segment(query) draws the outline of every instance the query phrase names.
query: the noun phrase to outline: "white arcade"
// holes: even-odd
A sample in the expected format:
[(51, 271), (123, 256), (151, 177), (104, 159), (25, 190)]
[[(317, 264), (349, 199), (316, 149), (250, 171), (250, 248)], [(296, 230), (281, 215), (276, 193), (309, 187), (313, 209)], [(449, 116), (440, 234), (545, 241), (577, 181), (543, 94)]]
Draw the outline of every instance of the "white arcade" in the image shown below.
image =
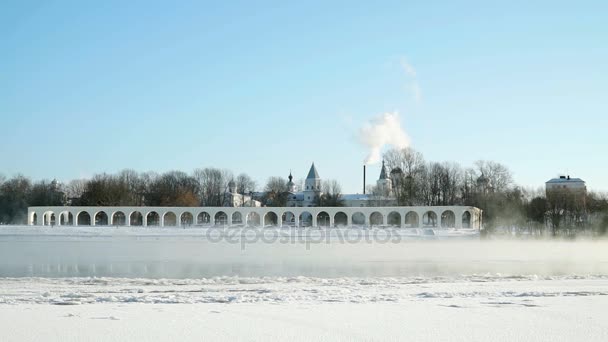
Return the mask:
[(482, 229), (482, 209), (466, 206), (368, 207), (89, 207), (67, 207), (28, 207), (28, 225), (71, 226), (154, 226), (164, 227), (191, 226), (279, 226), (301, 227), (384, 226), (407, 228), (455, 228)]

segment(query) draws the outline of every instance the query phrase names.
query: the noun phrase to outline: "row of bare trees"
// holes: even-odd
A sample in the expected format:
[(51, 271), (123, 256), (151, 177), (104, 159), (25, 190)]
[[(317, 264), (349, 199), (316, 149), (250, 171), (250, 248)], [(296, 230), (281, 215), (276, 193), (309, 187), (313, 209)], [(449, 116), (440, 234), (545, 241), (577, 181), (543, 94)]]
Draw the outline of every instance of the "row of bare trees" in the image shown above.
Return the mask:
[(73, 180), (63, 186), (55, 182), (41, 181), (35, 183), (20, 174), (8, 180), (0, 176), (0, 223), (24, 223), (28, 206), (59, 206), (63, 205), (84, 206), (224, 206), (230, 180), (235, 182), (237, 192), (244, 194), (253, 193), (256, 189), (256, 183), (251, 177), (244, 173), (234, 176), (231, 171), (214, 168), (195, 169), (191, 174), (179, 171), (171, 171), (160, 174), (149, 172), (139, 173), (132, 170), (124, 170), (116, 174), (98, 174), (89, 179)]
[[(540, 234), (548, 232), (554, 235), (573, 235), (579, 232), (592, 230), (604, 234), (608, 229), (608, 196), (591, 192), (583, 195), (567, 192), (557, 193), (547, 196), (543, 190), (526, 189), (515, 184), (508, 168), (502, 164), (491, 161), (476, 161), (472, 167), (464, 168), (453, 162), (427, 162), (421, 153), (410, 148), (389, 150), (383, 155), (392, 181), (393, 193), (399, 205), (413, 206), (418, 205), (463, 205), (479, 207), (484, 210), (484, 226), (490, 230), (497, 227), (512, 228), (516, 231), (524, 231)], [(371, 188), (372, 193), (385, 196), (385, 189)]]

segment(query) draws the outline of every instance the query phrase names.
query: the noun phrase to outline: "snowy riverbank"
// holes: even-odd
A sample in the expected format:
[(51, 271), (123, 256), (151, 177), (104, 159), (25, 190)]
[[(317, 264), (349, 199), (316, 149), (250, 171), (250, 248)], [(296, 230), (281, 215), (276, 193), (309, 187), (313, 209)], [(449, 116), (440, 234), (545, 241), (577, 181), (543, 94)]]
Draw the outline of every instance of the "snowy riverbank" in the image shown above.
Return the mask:
[(1, 298), (0, 313), (3, 341), (135, 341), (199, 341), (203, 340), (226, 341), (392, 341), (606, 341), (608, 337), (608, 323), (605, 319), (605, 309), (608, 304), (608, 279), (598, 276), (541, 278), (533, 277), (508, 277), (486, 275), (453, 279), (393, 278), (325, 279), (297, 278), (270, 278), (248, 279), (226, 278), (192, 280), (98, 279), (0, 279)]
[[(3, 341), (121, 341), (136, 340), (159, 341), (175, 340), (186, 341), (214, 340), (239, 341), (369, 341), (373, 340), (464, 341), (478, 340), (493, 341), (604, 341), (608, 339), (608, 324), (604, 317), (608, 299), (608, 241), (484, 241), (474, 237), (428, 239), (412, 238), (398, 232), (386, 239), (392, 232), (383, 229), (293, 230), (287, 229), (221, 230), (219, 235), (208, 235), (204, 229), (4, 226), (0, 228), (0, 318)], [(366, 232), (356, 241), (343, 238), (353, 232)]]

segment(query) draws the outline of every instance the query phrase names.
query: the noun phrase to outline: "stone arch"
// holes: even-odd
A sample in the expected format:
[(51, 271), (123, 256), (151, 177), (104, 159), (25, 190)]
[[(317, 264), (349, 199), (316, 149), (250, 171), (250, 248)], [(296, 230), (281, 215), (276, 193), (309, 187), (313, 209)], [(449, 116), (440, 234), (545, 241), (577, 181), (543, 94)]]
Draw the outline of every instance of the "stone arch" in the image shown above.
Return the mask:
[(324, 227), (330, 227), (331, 225), (331, 216), (325, 211), (321, 211), (316, 215), (317, 226)]
[(227, 214), (223, 211), (218, 211), (214, 216), (214, 225), (227, 225), (228, 223), (228, 218)]
[(81, 211), (76, 215), (76, 219), (77, 225), (82, 226), (84, 226), (91, 225), (91, 221), (92, 222), (90, 214), (86, 211)]
[(303, 211), (299, 216), (299, 223), (301, 227), (309, 227), (313, 225), (313, 215), (309, 212), (307, 211)]
[(282, 221), (283, 225), (292, 226), (294, 226), (295, 225), (296, 217), (294, 213), (290, 211), (287, 211), (282, 214)]
[(104, 211), (100, 211), (96, 213), (94, 217), (94, 221), (96, 226), (107, 226), (109, 223), (109, 218), (106, 212)]
[(383, 225), (384, 223), (384, 217), (380, 212), (376, 211), (371, 214), (369, 220), (370, 226), (379, 225)]
[(31, 225), (38, 225), (38, 217), (37, 213), (33, 212), (30, 217), (30, 221)]
[(111, 223), (112, 221), (112, 225), (117, 226), (125, 226), (126, 224), (126, 217), (125, 213), (121, 211), (116, 211), (118, 212), (113, 213)]
[(48, 211), (44, 213), (43, 218), (43, 225), (50, 225), (52, 226), (57, 224), (57, 218), (54, 212), (50, 211)]
[(130, 215), (129, 217), (130, 225), (133, 226), (143, 226), (143, 216), (141, 212), (137, 211), (133, 211)]
[(147, 227), (148, 226), (160, 226), (160, 215), (155, 211), (150, 211), (146, 216)]
[(408, 228), (417, 228), (420, 226), (419, 221), (419, 217), (417, 213), (413, 211), (409, 211), (405, 216), (404, 223), (405, 227)]
[(247, 215), (247, 225), (252, 226), (260, 226), (261, 224), (261, 220), (260, 215), (256, 212), (249, 212)]
[(197, 216), (196, 224), (199, 225), (207, 225), (211, 224), (211, 216), (208, 212), (202, 211), (204, 212), (200, 212)]
[(170, 211), (169, 211), (165, 213), (163, 217), (163, 226), (170, 226), (172, 227), (177, 226), (177, 216), (174, 212)]
[(352, 225), (365, 225), (366, 223), (366, 219), (365, 215), (361, 212), (354, 212), (352, 216)]
[(241, 213), (242, 212), (236, 211), (232, 214), (232, 224), (243, 224), (243, 217)]
[(454, 212), (450, 210), (446, 210), (442, 212), (441, 217), (441, 226), (439, 227), (446, 228), (455, 228), (456, 222), (456, 218)]
[(185, 226), (190, 226), (194, 224), (194, 217), (192, 213), (188, 212), (185, 212), (180, 215), (180, 220), (179, 218), (180, 225)]
[(395, 226), (400, 227), (401, 225), (401, 215), (399, 212), (393, 211), (389, 213), (387, 217), (387, 224), (391, 226)]
[(438, 223), (438, 221), (437, 214), (433, 211), (427, 211), (423, 216), (422, 222), (422, 226), (425, 227), (437, 227)]
[(61, 213), (60, 212), (59, 218), (60, 224), (63, 225), (73, 225), (74, 219), (73, 214), (70, 212), (66, 211)]
[(275, 212), (271, 211), (268, 211), (264, 216), (264, 225), (266, 226), (270, 225), (273, 226), (277, 226), (278, 224), (278, 216)]
[(334, 216), (334, 225), (335, 227), (344, 226), (348, 226), (348, 216), (345, 212), (339, 211)]
[(471, 215), (470, 211), (466, 210), (462, 215), (462, 227), (465, 228), (471, 228), (471, 219), (472, 215)]

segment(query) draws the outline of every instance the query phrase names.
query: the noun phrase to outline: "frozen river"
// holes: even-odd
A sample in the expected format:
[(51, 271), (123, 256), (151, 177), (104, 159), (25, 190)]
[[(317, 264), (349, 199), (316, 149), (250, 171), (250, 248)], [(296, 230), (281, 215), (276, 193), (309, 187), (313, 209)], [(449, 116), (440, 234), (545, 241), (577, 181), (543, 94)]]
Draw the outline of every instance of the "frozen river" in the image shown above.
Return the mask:
[(244, 231), (239, 229), (210, 231), (196, 229), (72, 228), (1, 227), (0, 232), (0, 277), (93, 277), (168, 278), (195, 278), (221, 276), (261, 277), (265, 276), (357, 277), (457, 276), (461, 275), (495, 273), (510, 275), (537, 275), (608, 274), (608, 241), (563, 242), (535, 241), (481, 241), (478, 237), (465, 235), (413, 237), (409, 232), (377, 229), (361, 231), (352, 229), (332, 230), (301, 230), (261, 229)]
[(469, 232), (439, 232), (435, 235), (416, 235), (406, 231), (389, 231), (379, 229), (363, 230), (224, 230), (214, 235), (203, 229), (175, 229), (8, 227), (0, 227), (0, 321), (11, 323), (3, 326), (3, 341), (71, 341), (94, 340), (117, 341), (133, 340), (162, 341), (172, 340), (289, 341), (397, 341), (406, 340), (429, 341), (608, 341), (608, 324), (604, 317), (608, 303), (608, 242), (601, 241), (486, 241)]

